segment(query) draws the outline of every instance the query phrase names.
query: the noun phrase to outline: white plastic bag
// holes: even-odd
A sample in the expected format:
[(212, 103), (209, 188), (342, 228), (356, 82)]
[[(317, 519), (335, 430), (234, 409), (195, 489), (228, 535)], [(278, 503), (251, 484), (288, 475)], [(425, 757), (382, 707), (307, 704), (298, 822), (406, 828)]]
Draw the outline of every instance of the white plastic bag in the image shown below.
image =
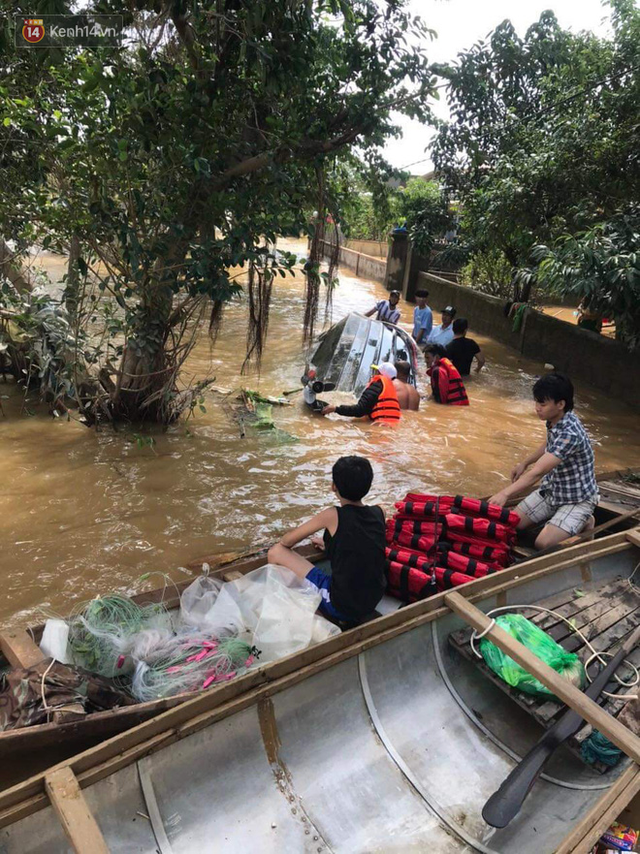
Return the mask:
[(207, 614), (211, 609), (216, 601), (223, 584), (219, 579), (209, 577), (207, 572), (198, 578), (184, 590), (180, 598), (180, 618), (182, 624), (199, 628), (205, 628), (204, 622)]
[(40, 648), (44, 655), (52, 658), (63, 664), (67, 664), (71, 663), (72, 659), (68, 651), (69, 624), (65, 621), (60, 619), (47, 619), (43, 632), (40, 644)]

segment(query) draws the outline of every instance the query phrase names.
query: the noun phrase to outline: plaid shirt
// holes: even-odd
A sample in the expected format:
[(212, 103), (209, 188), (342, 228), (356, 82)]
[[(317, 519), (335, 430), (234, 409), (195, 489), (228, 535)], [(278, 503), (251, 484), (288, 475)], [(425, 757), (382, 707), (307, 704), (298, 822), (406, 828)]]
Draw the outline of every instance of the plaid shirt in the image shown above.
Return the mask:
[(598, 501), (598, 489), (595, 477), (593, 452), (589, 438), (580, 419), (571, 410), (554, 426), (547, 425), (547, 436), (546, 451), (560, 459), (561, 463), (544, 477), (539, 491), (555, 505), (575, 504), (590, 500)]

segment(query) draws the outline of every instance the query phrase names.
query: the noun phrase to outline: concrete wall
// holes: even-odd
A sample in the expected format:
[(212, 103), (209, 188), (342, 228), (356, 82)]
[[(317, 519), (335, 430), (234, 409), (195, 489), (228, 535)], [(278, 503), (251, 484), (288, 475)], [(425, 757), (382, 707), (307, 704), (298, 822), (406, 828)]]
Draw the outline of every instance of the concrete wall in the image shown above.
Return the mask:
[(386, 259), (388, 250), (388, 241), (381, 242), (370, 240), (364, 240), (348, 239), (345, 243), (346, 247), (360, 253), (371, 256)]
[(512, 332), (513, 320), (504, 316), (504, 300), (477, 292), (465, 286), (455, 284), (429, 273), (417, 273), (417, 287), (429, 290), (429, 304), (438, 311), (449, 304), (457, 308), (457, 316), (468, 318), (471, 328), (518, 350), (525, 356), (542, 363), (550, 363), (573, 378), (582, 381), (607, 394), (627, 402), (635, 408), (640, 410), (640, 360), (618, 341), (589, 331), (532, 309), (527, 310), (520, 332)]
[[(353, 270), (358, 276), (382, 283), (385, 279), (387, 262), (383, 260), (359, 252), (341, 245), (339, 259), (340, 264)], [(331, 245), (324, 241), (324, 246), (326, 251), (325, 258), (328, 254), (331, 250)]]

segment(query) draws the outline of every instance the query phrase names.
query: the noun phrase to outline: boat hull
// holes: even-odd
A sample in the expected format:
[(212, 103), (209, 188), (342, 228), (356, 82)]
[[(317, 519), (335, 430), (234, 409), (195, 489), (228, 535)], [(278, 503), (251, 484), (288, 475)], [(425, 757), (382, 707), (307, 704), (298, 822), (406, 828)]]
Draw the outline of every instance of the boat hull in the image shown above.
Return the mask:
[[(97, 779), (83, 791), (112, 852), (247, 852), (438, 852), (551, 852), (624, 771), (624, 763), (603, 778), (561, 747), (511, 826), (499, 831), (481, 821), (482, 805), (541, 734), (539, 726), (505, 694), (450, 648), (447, 637), (466, 625), (456, 614), (441, 608), (423, 616), (416, 626), (410, 615), (420, 612), (420, 603), (407, 611), (405, 624), (395, 637), (372, 639), (372, 645), (332, 665), (320, 659), (305, 677), (261, 687), (250, 700), (242, 696), (212, 723), (202, 711), (206, 698), (201, 698), (191, 717), (184, 718), (185, 707), (166, 713), (166, 746), (149, 745), (147, 755), (101, 779), (88, 754), (77, 762), (77, 769)], [(532, 604), (556, 592), (578, 587), (586, 591), (620, 575), (629, 577), (639, 559), (639, 549), (631, 547), (581, 559), (518, 580), (474, 601), (483, 612), (500, 604)], [(70, 850), (51, 806), (0, 829), (0, 850), (3, 854)], [(129, 733), (121, 737), (123, 750), (136, 743)], [(466, 587), (483, 590), (483, 580)], [(385, 618), (390, 624), (401, 618), (400, 614)]]

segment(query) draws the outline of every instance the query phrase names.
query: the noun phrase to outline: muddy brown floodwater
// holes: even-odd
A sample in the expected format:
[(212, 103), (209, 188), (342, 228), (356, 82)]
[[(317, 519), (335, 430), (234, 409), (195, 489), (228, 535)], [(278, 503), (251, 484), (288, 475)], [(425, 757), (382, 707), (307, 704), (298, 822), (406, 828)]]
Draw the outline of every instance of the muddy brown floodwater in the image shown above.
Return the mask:
[[(420, 412), (406, 414), (396, 430), (333, 416), (324, 419), (305, 412), (300, 396), (293, 397), (294, 406), (274, 409), (276, 423), (299, 441), (281, 445), (276, 435), (247, 428), (244, 439), (213, 393), (207, 395), (206, 411), (157, 435), (155, 447), (138, 447), (130, 432), (92, 431), (73, 421), (52, 420), (42, 408), (32, 418), (20, 414), (22, 395), (13, 385), (0, 383), (4, 416), (0, 412), (0, 624), (9, 625), (37, 617), (39, 611), (66, 613), (72, 602), (112, 590), (130, 591), (140, 584), (140, 575), (154, 571), (179, 579), (185, 576), (184, 563), (202, 555), (224, 553), (274, 541), (285, 530), (331, 502), (330, 469), (338, 455), (354, 453), (367, 456), (373, 464), (376, 479), (369, 500), (390, 505), (410, 488), (482, 495), (499, 488), (513, 464), (544, 438), (544, 427), (534, 415), (530, 386), (545, 364), (522, 359), (514, 352), (473, 332), (473, 317), (470, 331), (487, 355), (487, 368), (468, 382), (470, 408), (445, 407), (424, 401)], [(261, 374), (239, 375), (245, 346), (246, 306), (239, 303), (227, 309), (221, 334), (213, 349), (204, 334), (189, 362), (189, 371), (197, 377), (214, 374), (217, 386), (257, 388), (273, 396), (298, 386), (305, 361), (301, 343), (303, 280), (297, 276), (276, 283), (267, 348)], [(593, 436), (598, 470), (640, 465), (638, 416), (625, 406), (579, 385), (576, 407)], [(386, 294), (381, 286), (352, 276), (344, 269), (334, 300), (334, 319), (354, 310), (366, 310)], [(402, 303), (403, 321), (410, 322), (413, 306)], [(289, 247), (305, 253), (305, 244), (285, 241)], [(428, 390), (422, 376), (421, 391)]]

